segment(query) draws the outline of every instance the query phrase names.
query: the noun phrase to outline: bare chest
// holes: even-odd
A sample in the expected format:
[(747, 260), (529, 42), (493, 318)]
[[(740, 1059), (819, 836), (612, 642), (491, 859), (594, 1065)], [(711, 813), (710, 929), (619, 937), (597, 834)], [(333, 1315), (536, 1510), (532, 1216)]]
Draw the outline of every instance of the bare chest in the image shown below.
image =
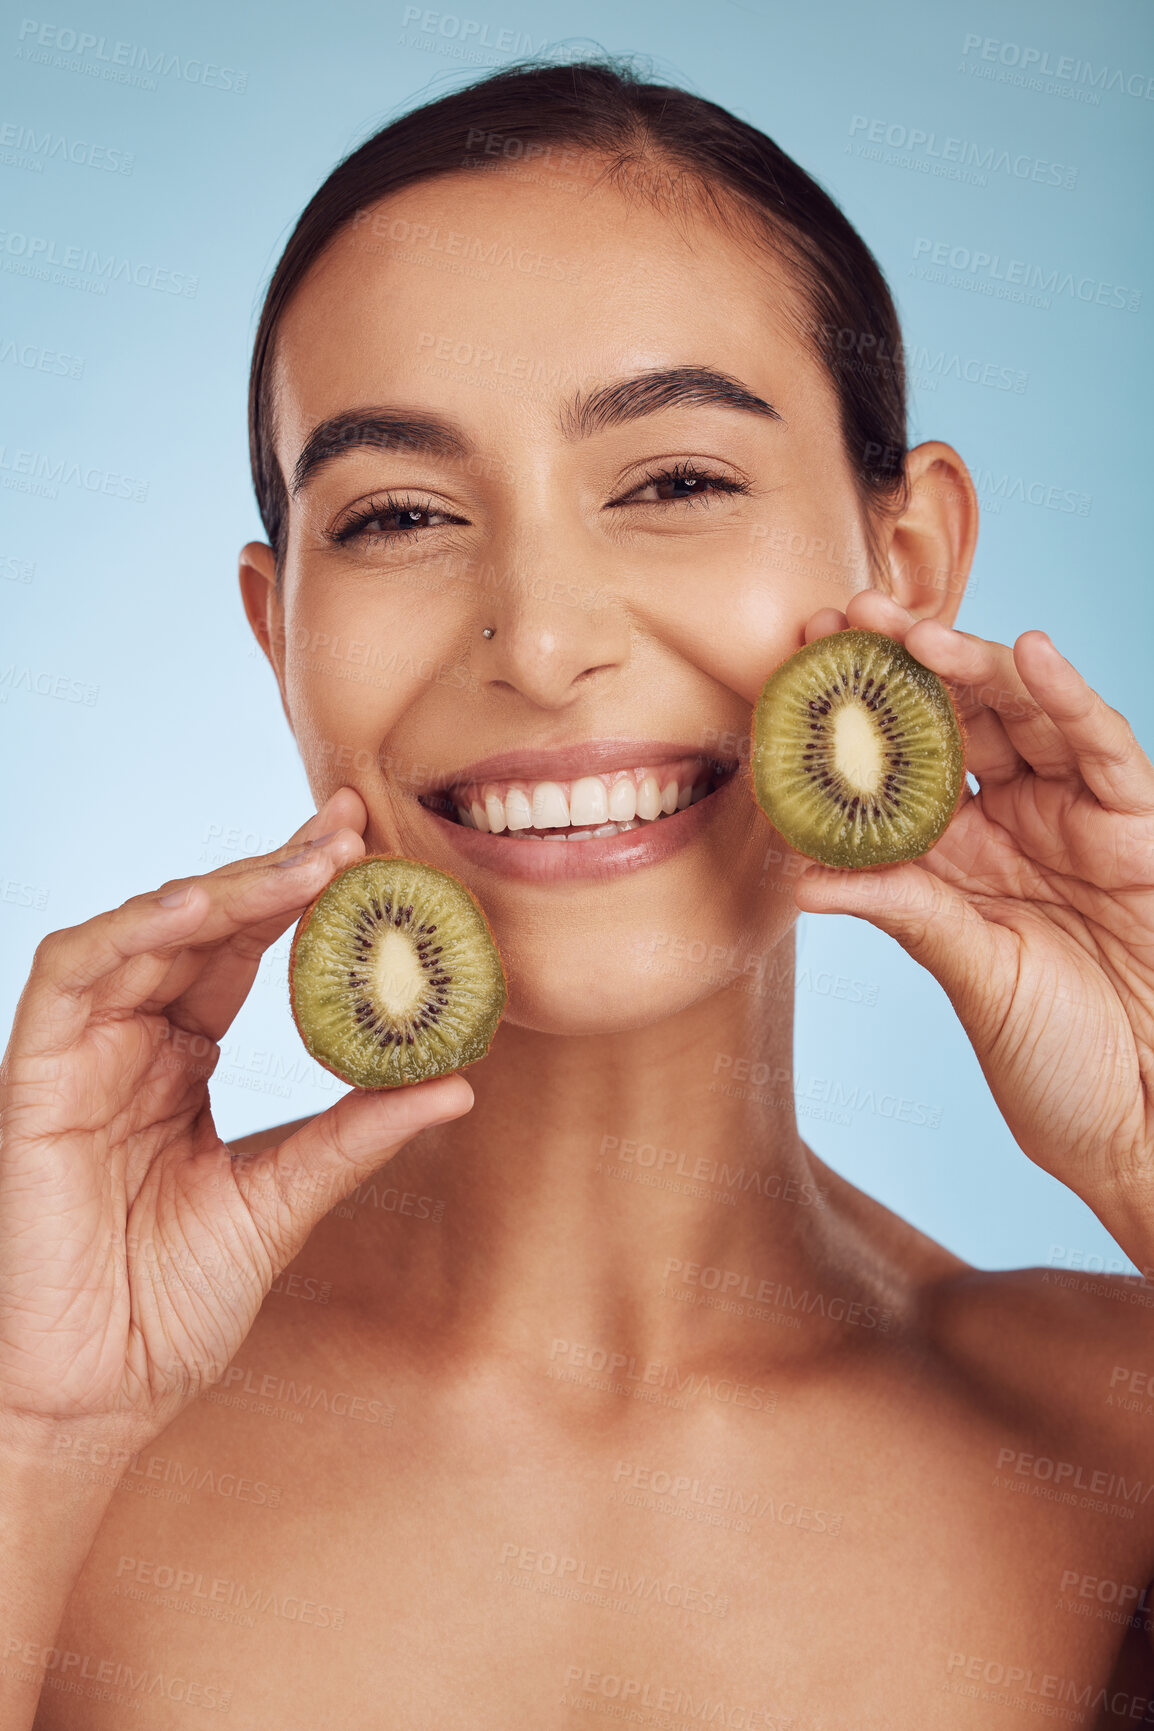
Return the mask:
[(555, 1399), (521, 1401), (514, 1416), (473, 1397), (434, 1397), (422, 1380), (283, 1376), (264, 1369), (224, 1384), (192, 1408), (126, 1470), (61, 1627), (35, 1731), (241, 1724), (252, 1731), (393, 1726), (568, 1727), (590, 1713), (663, 1728), (706, 1725), (858, 1731), (900, 1723), (961, 1727), (1034, 1725), (1040, 1715), (1093, 1726), (1143, 1578), (1134, 1486), (1124, 1480), (1112, 1509), (1037, 1497), (998, 1437), (929, 1410), (887, 1423), (850, 1412), (836, 1429), (799, 1409), (635, 1410), (602, 1389), (571, 1394), (573, 1422), (558, 1426)]

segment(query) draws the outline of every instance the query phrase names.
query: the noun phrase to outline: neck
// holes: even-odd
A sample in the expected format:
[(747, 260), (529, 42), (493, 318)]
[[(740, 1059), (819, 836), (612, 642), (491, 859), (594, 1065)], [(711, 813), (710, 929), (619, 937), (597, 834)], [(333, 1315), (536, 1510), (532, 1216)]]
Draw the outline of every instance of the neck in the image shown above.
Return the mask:
[[(468, 1072), (476, 1103), (467, 1117), (417, 1138), (357, 1192), (354, 1227), (342, 1227), (340, 1256), (350, 1251), (361, 1314), (388, 1317), (438, 1351), (580, 1355), (603, 1350), (640, 1362), (708, 1351), (712, 1341), (741, 1339), (737, 1351), (789, 1357), (813, 1331), (782, 1316), (780, 1286), (848, 1293), (852, 1278), (831, 1272), (840, 1238), (838, 1199), (848, 1188), (800, 1142), (792, 1086), (793, 932), (781, 944), (776, 985), (747, 980), (725, 987), (655, 1026), (608, 1036), (556, 1037), (504, 1025), (485, 1061)], [(398, 1192), (425, 1199), (426, 1214), (399, 1218)], [(746, 1324), (734, 1331), (734, 1302), (745, 1305)], [(347, 1258), (334, 1284), (349, 1285)]]

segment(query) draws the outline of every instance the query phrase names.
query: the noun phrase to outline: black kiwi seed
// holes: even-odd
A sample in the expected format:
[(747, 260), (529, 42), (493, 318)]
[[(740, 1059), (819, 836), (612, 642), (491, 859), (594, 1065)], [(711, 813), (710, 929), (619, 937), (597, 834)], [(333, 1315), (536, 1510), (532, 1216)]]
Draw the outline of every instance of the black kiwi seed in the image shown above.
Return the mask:
[(919, 857), (940, 838), (959, 804), (965, 777), (963, 729), (945, 684), (891, 637), (853, 627), (813, 641), (783, 662), (766, 681), (755, 709), (750, 769), (757, 803), (790, 846), (824, 864), (840, 868), (877, 866)]
[(486, 1054), (506, 1004), (506, 976), (488, 921), (472, 893), (455, 877), (422, 862), (391, 855), (369, 855), (333, 879), (299, 919), (289, 965), (290, 1001), (297, 1028), (312, 1057), (353, 1086), (371, 1090), (409, 1085), (471, 1064)]

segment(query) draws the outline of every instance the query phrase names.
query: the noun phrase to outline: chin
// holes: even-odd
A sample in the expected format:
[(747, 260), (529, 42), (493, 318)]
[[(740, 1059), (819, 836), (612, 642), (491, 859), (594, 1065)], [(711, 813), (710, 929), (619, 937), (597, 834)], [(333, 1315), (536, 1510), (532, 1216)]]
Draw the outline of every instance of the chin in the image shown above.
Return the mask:
[(528, 1031), (557, 1036), (590, 1036), (620, 1034), (651, 1027), (677, 1015), (716, 992), (726, 979), (726, 972), (688, 963), (669, 963), (643, 942), (616, 945), (579, 943), (564, 945), (555, 942), (543, 953), (510, 946), (506, 962), (509, 979), (509, 998), (504, 1021)]

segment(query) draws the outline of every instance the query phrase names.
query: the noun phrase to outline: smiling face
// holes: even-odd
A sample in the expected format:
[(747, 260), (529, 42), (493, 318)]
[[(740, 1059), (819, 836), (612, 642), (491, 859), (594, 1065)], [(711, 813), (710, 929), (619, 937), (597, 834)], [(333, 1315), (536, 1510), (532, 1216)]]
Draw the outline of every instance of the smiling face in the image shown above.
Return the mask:
[(333, 241), (289, 304), (278, 332), (275, 448), (292, 493), (282, 595), (271, 589), (271, 563), (245, 577), (250, 617), (264, 616), (283, 699), (317, 802), (352, 784), (369, 810), (366, 848), (415, 856), (462, 878), (484, 906), (510, 970), (510, 1020), (558, 1034), (608, 1031), (647, 1025), (715, 992), (719, 976), (776, 944), (797, 915), (774, 832), (754, 804), (743, 763), (753, 705), (770, 670), (800, 645), (806, 618), (870, 583), (862, 506), (842, 440), (833, 384), (797, 334), (805, 304), (782, 266), (749, 253), (706, 219), (677, 222), (606, 185), (580, 196), (499, 177), (459, 174), (418, 185), (379, 203)]

